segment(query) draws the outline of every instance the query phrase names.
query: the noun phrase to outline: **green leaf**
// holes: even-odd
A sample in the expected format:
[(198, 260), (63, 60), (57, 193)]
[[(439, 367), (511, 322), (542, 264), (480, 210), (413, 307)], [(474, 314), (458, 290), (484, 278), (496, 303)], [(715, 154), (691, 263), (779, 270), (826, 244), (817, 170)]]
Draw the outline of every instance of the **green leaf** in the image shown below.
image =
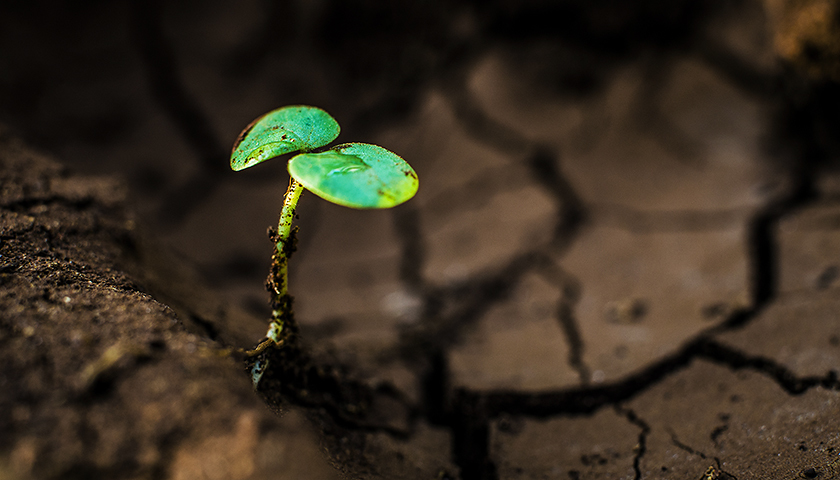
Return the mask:
[(389, 208), (400, 204), (413, 197), (419, 186), (418, 177), (410, 165), (398, 155), (380, 146), (361, 143), (349, 143), (337, 146), (327, 151), (316, 153), (305, 153), (296, 156), (289, 161), (288, 168), (291, 176), (309, 190), (327, 200), (340, 205), (356, 208)]
[(308, 106), (287, 106), (272, 111), (256, 119), (241, 132), (234, 145), (231, 157), (231, 168), (236, 171), (244, 169), (283, 154), (301, 151), (307, 151), (327, 145), (339, 135), (340, 128), (337, 122), (326, 112), (320, 108)]

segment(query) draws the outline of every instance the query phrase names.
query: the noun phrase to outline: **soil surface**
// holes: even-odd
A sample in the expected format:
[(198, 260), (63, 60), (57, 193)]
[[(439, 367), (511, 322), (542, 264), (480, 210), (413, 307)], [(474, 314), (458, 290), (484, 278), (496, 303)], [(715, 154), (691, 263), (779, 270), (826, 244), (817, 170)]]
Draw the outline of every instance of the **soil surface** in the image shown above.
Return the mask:
[[(462, 479), (840, 479), (840, 136), (840, 33), (837, 1), (738, 1), (452, 2), (433, 8), (421, 1), (162, 2), (9, 2), (0, 12), (0, 479), (261, 479), (265, 478)], [(304, 193), (298, 212), (298, 248), (289, 267), (298, 330), (289, 345), (249, 359), (243, 353), (262, 339), (270, 311), (264, 285), (272, 248), (265, 232), (275, 221), (288, 179), (281, 159), (236, 174), (228, 169), (228, 149), (241, 129), (262, 112), (287, 104), (315, 104), (332, 113), (343, 127), (339, 141), (375, 142), (400, 154), (414, 166), (422, 185), (415, 199), (388, 211), (352, 211)], [(250, 371), (257, 362), (264, 373), (255, 388)]]

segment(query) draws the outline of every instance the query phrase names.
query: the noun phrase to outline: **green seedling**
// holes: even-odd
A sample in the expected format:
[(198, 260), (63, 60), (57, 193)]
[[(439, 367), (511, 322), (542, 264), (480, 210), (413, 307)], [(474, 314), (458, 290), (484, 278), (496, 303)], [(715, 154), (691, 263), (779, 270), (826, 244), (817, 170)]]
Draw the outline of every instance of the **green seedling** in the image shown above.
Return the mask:
[(272, 310), (271, 323), (265, 338), (255, 349), (246, 353), (252, 357), (271, 347), (283, 346), (293, 320), (292, 298), (288, 293), (288, 260), (295, 248), (295, 230), (292, 225), (298, 200), (305, 189), (331, 202), (344, 206), (361, 209), (388, 208), (396, 206), (412, 198), (418, 189), (418, 178), (412, 167), (399, 156), (383, 147), (362, 143), (346, 143), (327, 149), (322, 148), (337, 138), (341, 129), (336, 120), (323, 110), (309, 106), (287, 106), (272, 111), (258, 118), (242, 131), (234, 145), (231, 157), (231, 168), (236, 171), (248, 168), (280, 155), (299, 152), (287, 162), (291, 181), (285, 196), (276, 234), (271, 235), (276, 247), (273, 254), (269, 286), (272, 297)]

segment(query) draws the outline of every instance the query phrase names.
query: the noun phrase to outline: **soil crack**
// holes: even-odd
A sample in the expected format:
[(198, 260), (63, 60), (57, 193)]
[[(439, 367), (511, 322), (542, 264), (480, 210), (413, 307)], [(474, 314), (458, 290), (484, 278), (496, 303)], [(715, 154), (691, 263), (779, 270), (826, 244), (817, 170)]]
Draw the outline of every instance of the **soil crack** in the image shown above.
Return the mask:
[(485, 400), (483, 396), (466, 390), (457, 390), (453, 402), (453, 461), (460, 468), (462, 480), (497, 480), (498, 474), (495, 465), (490, 458), (489, 445), (490, 430), (488, 417), (485, 408)]
[(635, 475), (634, 480), (641, 480), (642, 476), (640, 464), (642, 458), (645, 454), (647, 449), (647, 437), (651, 430), (649, 425), (632, 410), (617, 405), (615, 409), (617, 413), (625, 417), (632, 424), (640, 428), (640, 432), (638, 438), (637, 443), (634, 449), (634, 453), (633, 466)]

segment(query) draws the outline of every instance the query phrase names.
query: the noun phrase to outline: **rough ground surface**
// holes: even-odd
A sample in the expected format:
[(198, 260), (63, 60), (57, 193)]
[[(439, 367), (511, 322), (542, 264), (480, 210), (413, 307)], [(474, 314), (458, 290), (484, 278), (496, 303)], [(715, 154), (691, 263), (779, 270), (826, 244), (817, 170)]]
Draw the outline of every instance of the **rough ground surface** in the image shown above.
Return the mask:
[[(435, 9), (420, 1), (183, 2), (136, 1), (67, 4), (43, 0), (0, 8), (0, 144), (0, 478), (169, 479), (346, 478), (387, 479), (840, 479), (840, 170), (837, 3), (829, 1), (646, 1), (448, 3)], [(269, 108), (294, 103), (316, 104), (332, 112), (344, 128), (340, 140), (378, 143), (405, 156), (421, 176), (418, 197), (391, 211), (352, 211), (304, 194), (299, 210), (299, 249), (291, 261), (291, 283), (301, 333), (292, 347), (266, 354), (270, 366), (255, 392), (238, 349), (252, 347), (264, 333), (268, 309), (262, 286), (271, 248), (263, 232), (275, 219), (287, 180), (281, 161), (236, 174), (228, 171), (226, 150), (242, 127)]]
[(217, 343), (188, 332), (172, 308), (152, 297), (141, 285), (143, 277), (127, 275), (124, 269), (141, 259), (134, 219), (126, 210), (124, 186), (108, 178), (71, 176), (58, 164), (3, 134), (0, 140), (0, 203), (2, 210), (0, 257), (2, 323), (0, 327), (1, 432), (0, 478), (208, 478), (268, 478), (276, 472), (310, 478), (337, 478), (320, 450), (312, 428), (296, 413), (279, 418), (268, 411), (254, 394), (239, 362)]

